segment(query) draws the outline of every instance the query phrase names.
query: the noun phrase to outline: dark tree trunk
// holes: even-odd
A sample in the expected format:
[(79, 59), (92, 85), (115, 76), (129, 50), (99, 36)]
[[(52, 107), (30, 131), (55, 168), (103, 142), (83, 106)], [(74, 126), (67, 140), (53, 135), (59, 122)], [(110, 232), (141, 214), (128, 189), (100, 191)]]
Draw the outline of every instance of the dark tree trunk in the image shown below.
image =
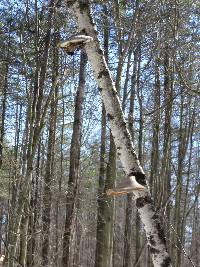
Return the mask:
[(3, 147), (5, 131), (5, 127), (6, 109), (7, 94), (8, 78), (8, 63), (7, 65), (6, 63), (5, 68), (3, 75), (3, 92), (2, 107), (1, 122), (0, 139), (0, 169), (2, 168), (3, 156)]
[(51, 202), (51, 185), (53, 178), (54, 170), (55, 137), (56, 131), (57, 111), (58, 99), (57, 101), (58, 95), (58, 84), (57, 84), (59, 64), (59, 57), (58, 52), (57, 45), (59, 41), (59, 35), (55, 32), (54, 39), (53, 61), (52, 80), (52, 85), (54, 88), (54, 93), (51, 101), (51, 105), (50, 122), (49, 129), (48, 146), (47, 153), (46, 172), (44, 177), (44, 181), (43, 204), (42, 227), (43, 240), (42, 245), (42, 266), (49, 266), (49, 257), (48, 259), (49, 251), (49, 246), (50, 224)]
[[(96, 244), (95, 263), (95, 267), (108, 267), (112, 266), (113, 239), (113, 230), (114, 208), (114, 201), (115, 200), (101, 194), (108, 189), (113, 187), (115, 182), (116, 170), (116, 151), (114, 142), (111, 133), (110, 136), (110, 143), (109, 162), (107, 168), (106, 175), (105, 179), (105, 168), (106, 146), (106, 112), (103, 104), (102, 111), (102, 121), (101, 140), (100, 163), (99, 177), (98, 202), (98, 210), (97, 227)], [(105, 17), (104, 38), (104, 48), (105, 58), (108, 63), (108, 43), (109, 39), (108, 22), (107, 16)], [(105, 5), (104, 10), (105, 14), (109, 14)]]
[(85, 83), (87, 57), (84, 51), (82, 51), (81, 54), (80, 68), (79, 79), (79, 83), (76, 97), (75, 102), (75, 111), (72, 137), (70, 151), (70, 164), (69, 177), (67, 193), (66, 200), (66, 209), (65, 228), (63, 238), (63, 257), (62, 259), (63, 263), (62, 267), (69, 267), (70, 247), (70, 241), (74, 212), (75, 203), (77, 195), (78, 190), (80, 165), (80, 155), (81, 139), (82, 121), (83, 103), (84, 99)]
[[(125, 222), (124, 243), (124, 248), (123, 263), (123, 267), (130, 267), (132, 263), (131, 262), (132, 235), (133, 231), (132, 232), (133, 207), (134, 203), (133, 202), (133, 194), (131, 193), (127, 195), (126, 204), (126, 215)], [(134, 143), (134, 129), (133, 131), (134, 123), (134, 111), (135, 93), (135, 89), (136, 85), (138, 56), (136, 52), (134, 54), (133, 73), (131, 79), (131, 90), (128, 119), (128, 125), (129, 131), (131, 135), (132, 140)], [(125, 107), (124, 102), (123, 105), (124, 109)]]

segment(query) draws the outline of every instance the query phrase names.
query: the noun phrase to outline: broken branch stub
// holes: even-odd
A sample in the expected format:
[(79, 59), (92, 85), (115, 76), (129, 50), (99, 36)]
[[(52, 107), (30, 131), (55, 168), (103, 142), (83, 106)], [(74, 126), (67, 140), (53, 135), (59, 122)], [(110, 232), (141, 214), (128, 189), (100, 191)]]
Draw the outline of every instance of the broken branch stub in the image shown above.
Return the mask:
[(67, 54), (72, 55), (73, 55), (76, 50), (80, 50), (80, 49), (84, 48), (84, 45), (89, 42), (93, 41), (93, 38), (91, 36), (83, 35), (73, 35), (68, 39), (59, 43), (58, 46), (59, 47), (64, 49)]

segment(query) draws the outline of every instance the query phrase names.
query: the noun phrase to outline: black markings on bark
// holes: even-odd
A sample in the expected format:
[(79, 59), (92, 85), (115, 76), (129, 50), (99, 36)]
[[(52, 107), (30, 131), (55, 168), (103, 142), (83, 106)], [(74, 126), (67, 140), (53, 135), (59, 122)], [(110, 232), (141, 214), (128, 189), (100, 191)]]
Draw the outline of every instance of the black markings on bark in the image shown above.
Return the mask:
[(132, 148), (132, 143), (130, 139), (131, 137), (130, 138), (130, 134), (126, 129), (124, 132), (124, 136), (127, 141), (126, 140), (126, 145), (128, 149)]
[(98, 51), (98, 54), (103, 55), (103, 53), (102, 49), (98, 49), (97, 53)]
[(138, 209), (142, 208), (147, 204), (152, 204), (153, 201), (152, 200), (150, 196), (144, 196), (146, 197), (141, 197), (136, 200), (136, 206)]
[(156, 223), (156, 229), (157, 227), (159, 237), (162, 242), (162, 243), (166, 245), (166, 241), (163, 227), (161, 225), (159, 220), (157, 218)]
[(162, 218), (160, 218), (159, 214), (157, 212), (152, 216), (152, 220), (153, 219), (156, 226), (159, 237), (162, 243), (166, 245), (166, 241), (164, 232), (164, 228), (162, 226), (160, 222)]
[(169, 267), (171, 263), (171, 260), (169, 256), (165, 258), (165, 259), (161, 265), (161, 267)]
[(117, 150), (120, 150), (121, 148), (122, 147), (117, 147)]
[[(148, 239), (149, 241), (149, 246), (148, 244), (150, 252), (150, 253), (154, 255), (155, 259), (157, 256), (158, 253), (159, 255), (159, 250), (155, 248), (156, 244), (156, 243), (154, 239), (153, 235), (150, 235)], [(167, 256), (161, 264), (160, 266), (163, 267), (169, 267), (171, 263), (171, 260), (169, 256)]]
[[(164, 245), (166, 245), (166, 241), (164, 233), (164, 230), (162, 226), (161, 225), (160, 221), (160, 217), (158, 213), (155, 213), (152, 217), (153, 221), (154, 219), (155, 227), (156, 227), (159, 238)], [(150, 251), (152, 254), (158, 254), (158, 253), (157, 249), (154, 248), (156, 244), (156, 242), (153, 235), (150, 235), (148, 238), (149, 243)], [(167, 256), (164, 260), (162, 264), (161, 265), (162, 267), (166, 267), (170, 266), (171, 262), (171, 260), (169, 256)], [(141, 206), (143, 205), (145, 201), (143, 200), (145, 199), (141, 198), (136, 201), (137, 208), (138, 206), (137, 204), (139, 203), (139, 206)]]
[(113, 89), (112, 90), (112, 96), (116, 97), (115, 96), (117, 95), (117, 91)]
[(119, 152), (116, 153), (118, 154), (116, 155), (121, 156), (121, 153)]
[(100, 87), (98, 88), (100, 92), (104, 91), (102, 90), (104, 89)]
[(114, 118), (114, 116), (109, 113), (107, 114), (108, 120), (113, 120)]
[(87, 1), (79, 1), (80, 12), (81, 11), (87, 10), (86, 11), (89, 9), (89, 2)]
[(145, 186), (146, 186), (146, 183), (145, 174), (144, 174), (140, 172), (132, 172), (127, 176), (135, 176), (137, 182), (142, 185)]
[[(89, 1), (78, 1), (79, 3), (79, 7), (81, 15), (82, 14), (85, 12), (87, 12), (88, 16), (90, 20), (91, 25), (94, 26), (95, 26), (95, 25), (91, 16), (90, 11), (89, 5)], [(76, 1), (70, 1), (74, 3), (77, 1), (75, 0)]]
[(75, 0), (69, 0), (67, 1), (66, 2), (67, 6), (69, 7), (75, 3), (77, 1)]
[(155, 255), (153, 256), (157, 256), (155, 254), (157, 254), (159, 253), (159, 250), (155, 248), (150, 246), (149, 249), (151, 254), (153, 254)]
[(106, 70), (104, 70), (100, 72), (99, 71), (98, 79), (101, 79), (103, 76), (108, 77), (109, 76), (109, 72), (106, 68)]
[[(126, 148), (130, 150), (128, 151), (132, 150), (132, 143), (130, 139), (129, 139), (127, 139), (126, 144)], [(127, 131), (125, 131), (124, 134), (125, 136), (129, 136), (127, 137), (130, 138), (130, 137), (127, 133)], [(131, 153), (132, 153), (132, 152), (131, 151)]]
[(130, 140), (129, 142), (130, 136), (127, 130), (125, 130), (124, 133), (125, 138), (128, 140), (128, 145), (132, 145), (131, 144)]
[(155, 213), (152, 217), (153, 220), (158, 220), (159, 218), (159, 217), (158, 213)]
[(154, 236), (152, 235), (151, 234), (148, 238), (148, 240), (151, 246), (155, 246), (156, 244), (155, 239), (154, 241)]
[(87, 35), (86, 29), (84, 28), (83, 28), (80, 33), (84, 35)]
[(123, 121), (120, 126), (122, 127), (126, 127), (126, 123), (127, 122)]

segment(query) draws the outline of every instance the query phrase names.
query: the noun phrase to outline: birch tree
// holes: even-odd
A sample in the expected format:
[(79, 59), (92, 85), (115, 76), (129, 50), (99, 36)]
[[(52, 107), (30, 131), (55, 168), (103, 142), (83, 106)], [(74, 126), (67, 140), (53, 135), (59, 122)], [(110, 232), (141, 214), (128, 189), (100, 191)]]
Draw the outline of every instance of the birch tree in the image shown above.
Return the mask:
[(126, 175), (131, 182), (132, 186), (131, 190), (133, 191), (138, 211), (145, 230), (148, 243), (151, 253), (154, 266), (170, 266), (170, 258), (167, 251), (165, 238), (159, 217), (159, 216), (155, 210), (153, 202), (147, 184), (145, 174), (141, 166), (132, 143), (130, 134), (127, 128), (123, 115), (118, 95), (108, 67), (105, 60), (104, 55), (99, 43), (98, 37), (98, 33), (95, 27), (90, 11), (90, 6), (88, 1), (66, 1), (67, 5), (74, 13), (76, 17), (79, 31), (83, 34), (93, 39), (89, 42), (85, 43), (85, 49), (92, 67), (97, 82), (102, 96), (108, 118), (109, 118), (111, 131), (113, 136), (117, 151), (117, 153), (122, 163), (123, 169)]

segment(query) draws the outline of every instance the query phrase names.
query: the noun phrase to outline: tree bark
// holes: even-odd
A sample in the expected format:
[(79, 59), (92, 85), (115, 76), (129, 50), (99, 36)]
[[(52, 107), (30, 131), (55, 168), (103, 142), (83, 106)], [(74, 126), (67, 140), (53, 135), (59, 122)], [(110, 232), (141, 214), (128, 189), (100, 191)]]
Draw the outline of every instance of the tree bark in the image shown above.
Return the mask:
[[(139, 124), (138, 143), (138, 159), (142, 164), (143, 160), (143, 143), (142, 145), (143, 139), (143, 129), (144, 125), (143, 118), (143, 98), (142, 89), (140, 85), (140, 76), (141, 56), (141, 48), (138, 44), (137, 59), (137, 72), (136, 87), (137, 95), (139, 106)], [(136, 253), (137, 267), (140, 267), (140, 262), (141, 242), (141, 223), (138, 212), (136, 210), (136, 230), (135, 234), (136, 244)]]
[[(133, 232), (132, 227), (133, 211), (132, 213), (133, 207), (133, 193), (131, 193), (127, 195), (126, 204), (126, 215), (125, 222), (124, 243), (124, 248), (123, 263), (123, 267), (130, 267), (132, 263), (131, 262), (131, 252), (132, 244), (131, 246), (132, 238), (132, 234)], [(134, 136), (135, 134), (133, 128), (134, 130), (134, 113), (135, 95), (135, 91), (137, 75), (137, 64), (138, 58), (137, 53), (135, 50), (134, 56), (133, 71), (131, 79), (131, 90), (128, 119), (128, 127), (130, 132), (131, 138), (133, 143), (134, 141)], [(122, 105), (123, 109), (123, 112), (125, 109), (125, 101), (126, 97), (124, 95)], [(131, 50), (130, 52), (130, 56), (132, 54)]]
[(55, 243), (56, 241), (55, 248), (55, 257), (54, 261), (56, 266), (60, 266), (60, 255), (59, 251), (60, 251), (59, 241), (61, 237), (61, 235), (59, 230), (60, 224), (59, 226), (60, 220), (61, 213), (60, 215), (61, 210), (60, 205), (61, 201), (62, 185), (64, 173), (64, 168), (63, 164), (64, 160), (64, 154), (63, 150), (64, 144), (64, 136), (65, 118), (65, 104), (64, 99), (63, 88), (61, 89), (62, 93), (61, 92), (62, 100), (62, 125), (61, 129), (60, 146), (61, 155), (60, 156), (60, 176), (58, 182), (58, 192), (56, 204), (56, 223), (55, 221), (56, 227), (56, 238)]
[[(109, 158), (107, 167), (106, 178), (105, 177), (105, 167), (106, 145), (106, 112), (103, 104), (102, 111), (102, 120), (101, 143), (99, 181), (98, 204), (97, 232), (96, 239), (95, 267), (108, 267), (112, 266), (113, 238), (113, 231), (114, 209), (114, 200), (101, 193), (105, 192), (108, 189), (113, 188), (114, 186), (116, 175), (116, 150), (113, 138), (110, 132), (110, 139)], [(104, 38), (104, 45), (105, 57), (107, 63), (108, 61), (108, 45), (109, 39), (108, 20), (107, 16), (108, 16), (107, 8), (108, 7), (104, 6), (105, 19)]]
[[(51, 39), (52, 19), (53, 12), (54, 8), (54, 0), (49, 1), (48, 27), (44, 42), (44, 49), (40, 59), (40, 65), (38, 59), (38, 53), (36, 53), (36, 61), (38, 62), (35, 73), (34, 82), (33, 97), (31, 97), (31, 93), (28, 97), (27, 117), (28, 125), (28, 142), (26, 154), (26, 170), (25, 177), (23, 177), (23, 186), (19, 195), (17, 211), (16, 212), (15, 222), (13, 228), (14, 230), (11, 235), (9, 246), (9, 254), (11, 255), (9, 265), (9, 267), (13, 267), (13, 257), (15, 256), (17, 247), (17, 234), (14, 233), (19, 233), (20, 227), (23, 233), (22, 237), (27, 236), (21, 240), (21, 245), (20, 249), (24, 251), (20, 251), (20, 255), (25, 255), (25, 257), (20, 257), (20, 264), (25, 267), (26, 263), (26, 254), (25, 250), (27, 249), (28, 224), (24, 221), (21, 227), (21, 220), (23, 215), (25, 211), (24, 207), (26, 207), (27, 212), (29, 212), (30, 197), (31, 189), (31, 185), (33, 169), (33, 163), (36, 150), (37, 146), (44, 123), (45, 116), (53, 93), (53, 89), (51, 89), (48, 97), (46, 101), (43, 106), (43, 94), (44, 86), (46, 75), (48, 59), (50, 43)], [(26, 215), (26, 220), (30, 219)], [(35, 49), (38, 49), (37, 44)], [(24, 229), (21, 228), (24, 226)]]
[(42, 266), (49, 266), (49, 260), (48, 256), (49, 252), (49, 241), (50, 229), (50, 225), (51, 217), (50, 219), (51, 205), (51, 184), (53, 179), (54, 171), (54, 160), (56, 132), (57, 109), (58, 99), (58, 85), (56, 82), (58, 77), (59, 59), (57, 45), (59, 40), (57, 34), (55, 34), (54, 39), (54, 47), (53, 60), (52, 81), (52, 85), (55, 91), (51, 101), (51, 105), (50, 122), (49, 128), (48, 147), (47, 151), (46, 172), (44, 178), (44, 182), (43, 203), (42, 226), (43, 241), (42, 244)]
[(118, 155), (120, 157), (124, 171), (128, 177), (135, 177), (138, 183), (144, 186), (146, 186), (144, 192), (133, 191), (136, 199), (136, 203), (141, 220), (143, 222), (149, 246), (150, 246), (154, 266), (170, 266), (170, 258), (167, 252), (165, 239), (163, 230), (161, 226), (158, 214), (156, 213), (150, 193), (146, 185), (146, 177), (138, 159), (132, 144), (130, 135), (125, 123), (120, 103), (115, 86), (113, 82), (102, 51), (100, 47), (93, 21), (90, 12), (90, 7), (88, 1), (66, 1), (68, 5), (74, 12), (77, 18), (77, 22), (80, 32), (84, 33), (89, 36), (93, 37), (93, 41), (84, 45), (90, 62), (92, 66), (99, 88), (101, 92), (106, 111), (110, 121), (110, 126), (115, 143)]
[(63, 267), (69, 267), (70, 247), (70, 241), (74, 212), (74, 208), (77, 195), (77, 191), (79, 182), (80, 155), (81, 139), (82, 121), (83, 103), (84, 99), (85, 83), (86, 68), (87, 60), (87, 56), (83, 50), (81, 54), (79, 82), (75, 104), (75, 111), (73, 129), (70, 152), (70, 164), (69, 177), (67, 193), (66, 200), (66, 207), (65, 228), (63, 238), (63, 255), (62, 259)]
[[(184, 96), (182, 90), (181, 94), (180, 113), (180, 125), (178, 137), (179, 142), (178, 149), (178, 157), (177, 178), (176, 196), (175, 201), (175, 208), (174, 219), (176, 231), (176, 257), (175, 266), (178, 267), (182, 265), (182, 255), (183, 233), (182, 222), (183, 214), (183, 207), (182, 203), (183, 199), (183, 188), (184, 190), (183, 181), (184, 162), (186, 155), (187, 148), (188, 146), (190, 129), (189, 124), (187, 121), (187, 115), (188, 109), (184, 109), (186, 100)], [(191, 121), (190, 118), (189, 121)]]
[(5, 68), (3, 75), (3, 94), (2, 107), (1, 122), (0, 139), (0, 169), (2, 168), (3, 156), (3, 147), (5, 131), (5, 127), (6, 109), (7, 94), (8, 80), (8, 72), (9, 70), (8, 63), (6, 63)]
[(155, 201), (157, 199), (158, 185), (158, 181), (159, 165), (158, 167), (159, 161), (159, 140), (160, 120), (160, 77), (159, 64), (157, 58), (155, 61), (155, 80), (154, 99), (154, 111), (155, 113), (153, 123), (153, 131), (152, 144), (151, 161), (150, 180), (150, 189)]

